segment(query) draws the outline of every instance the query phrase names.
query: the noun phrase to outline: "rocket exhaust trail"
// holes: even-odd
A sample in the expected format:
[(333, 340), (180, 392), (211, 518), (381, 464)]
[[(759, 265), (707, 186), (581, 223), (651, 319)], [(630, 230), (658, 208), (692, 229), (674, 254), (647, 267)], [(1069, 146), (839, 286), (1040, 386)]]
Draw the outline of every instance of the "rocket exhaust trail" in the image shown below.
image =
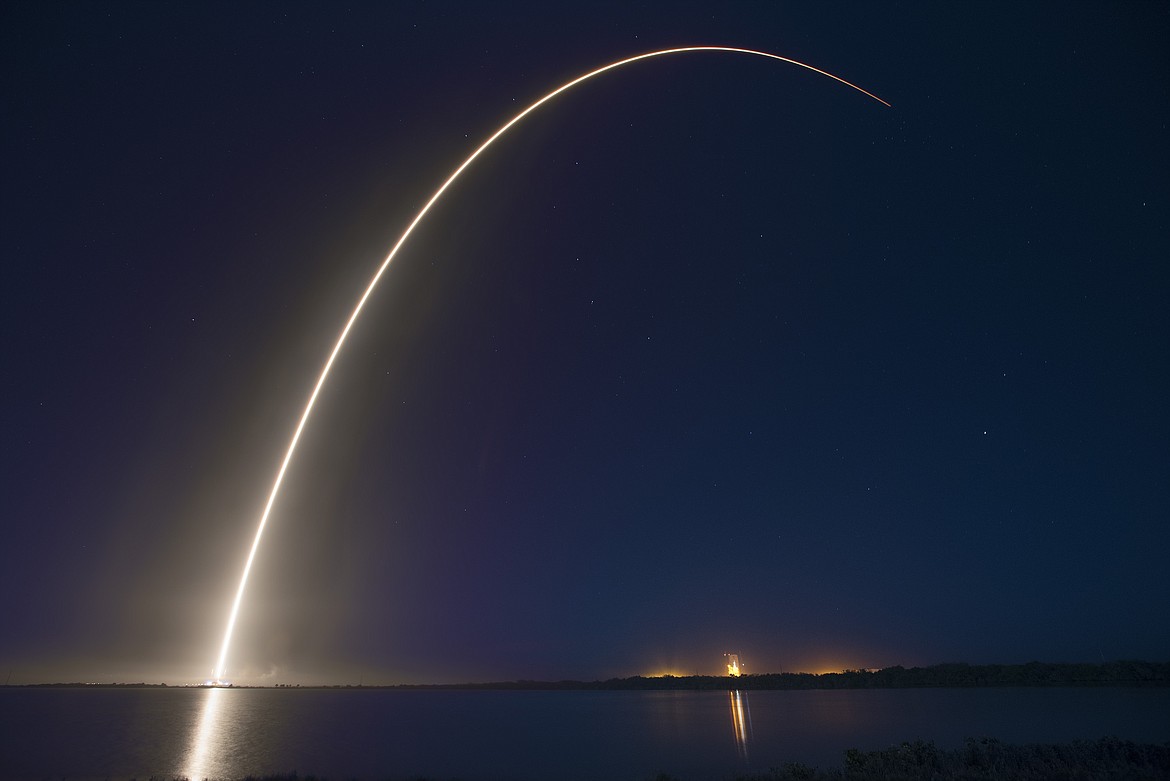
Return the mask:
[(220, 651), (213, 673), (215, 682), (223, 681), (226, 670), (226, 660), (242, 600), (262, 536), (288, 467), (319, 394), (342, 347), (368, 299), (401, 247), (432, 207), (468, 166), (519, 121), (555, 97), (579, 84), (603, 73), (638, 61), (666, 55), (694, 52), (724, 52), (764, 57), (798, 66), (835, 80), (887, 106), (891, 104), (858, 86), (826, 71), (792, 59), (762, 51), (740, 48), (716, 46), (692, 46), (659, 50), (630, 57), (600, 67), (575, 78), (551, 91), (514, 116), (471, 153), (438, 188), (413, 219), (378, 268), (348, 319), (323, 367), (295, 430), (277, 474), (259, 522), (232, 605)]

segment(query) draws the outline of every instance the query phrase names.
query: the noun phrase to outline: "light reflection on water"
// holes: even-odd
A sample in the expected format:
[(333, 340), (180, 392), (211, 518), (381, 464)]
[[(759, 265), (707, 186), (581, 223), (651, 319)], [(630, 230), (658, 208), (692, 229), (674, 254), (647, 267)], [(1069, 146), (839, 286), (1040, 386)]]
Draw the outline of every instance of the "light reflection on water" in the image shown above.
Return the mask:
[(0, 689), (0, 777), (16, 779), (71, 778), (236, 778), (294, 772), (336, 778), (461, 778), (467, 781), (532, 781), (536, 779), (642, 781), (661, 773), (692, 780), (721, 779), (790, 762), (840, 767), (844, 748), (877, 749), (919, 738), (936, 741), (941, 748), (960, 748), (965, 737), (995, 737), (1008, 742), (1059, 742), (1114, 734), (1125, 740), (1160, 743), (1170, 738), (1170, 689), (1015, 689), (931, 690), (590, 692), (181, 689)]
[[(180, 775), (192, 780), (229, 778), (240, 774), (242, 758), (240, 732), (254, 732), (258, 729), (257, 714), (247, 707), (241, 708), (250, 696), (246, 690), (231, 690), (215, 687), (210, 687), (198, 693), (203, 697), (198, 709), (198, 718), (191, 725), (190, 738), (181, 766)], [(737, 690), (727, 692), (735, 747), (742, 767), (749, 765), (749, 749), (752, 733), (750, 706), (746, 692)], [(682, 704), (675, 693), (658, 693), (658, 697), (673, 705)], [(648, 734), (643, 736), (643, 744), (649, 747), (658, 741)]]
[[(178, 774), (191, 780), (236, 778), (268, 772), (291, 772), (296, 767), (284, 764), (290, 758), (301, 759), (305, 745), (312, 745), (297, 730), (312, 720), (312, 715), (288, 697), (280, 697), (281, 692), (232, 688), (208, 687), (184, 692), (199, 699), (196, 707), (189, 712), (198, 716), (188, 722), (184, 747), (167, 758), (168, 775)], [(327, 740), (336, 741), (336, 735), (322, 729)]]
[(745, 764), (749, 764), (749, 746), (751, 738), (751, 718), (750, 707), (746, 693), (736, 690), (728, 692), (733, 729), (737, 748), (740, 758)]
[(223, 732), (220, 714), (223, 697), (221, 688), (210, 688), (206, 690), (198, 722), (193, 732), (187, 755), (183, 763), (182, 775), (190, 779), (214, 778), (224, 774), (222, 751), (223, 743)]

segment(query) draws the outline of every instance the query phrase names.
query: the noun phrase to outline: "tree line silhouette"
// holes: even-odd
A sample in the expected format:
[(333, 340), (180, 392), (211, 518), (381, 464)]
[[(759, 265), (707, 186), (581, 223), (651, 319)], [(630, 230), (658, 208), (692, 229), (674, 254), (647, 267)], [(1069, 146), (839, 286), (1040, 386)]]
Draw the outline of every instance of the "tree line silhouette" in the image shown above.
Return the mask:
[(1100, 664), (1030, 662), (1015, 665), (951, 663), (909, 668), (896, 666), (875, 670), (850, 670), (819, 674), (794, 672), (784, 673), (749, 674), (736, 677), (707, 675), (615, 678), (602, 681), (544, 681), (524, 680), (505, 682), (452, 684), (402, 685), (396, 688), (512, 689), (521, 690), (797, 690), (830, 689), (1053, 686), (1170, 686), (1170, 662), (1149, 662), (1133, 660), (1122, 660)]

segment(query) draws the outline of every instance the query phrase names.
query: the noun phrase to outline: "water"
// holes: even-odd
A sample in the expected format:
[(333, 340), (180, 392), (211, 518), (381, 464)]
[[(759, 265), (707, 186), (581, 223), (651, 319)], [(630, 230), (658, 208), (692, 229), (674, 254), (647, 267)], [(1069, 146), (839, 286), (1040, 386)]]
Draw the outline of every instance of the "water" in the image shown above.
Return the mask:
[(1160, 743), (1170, 740), (1170, 689), (1115, 688), (957, 689), (727, 692), (563, 692), (332, 690), (73, 689), (0, 689), (0, 778), (168, 778), (182, 774), (217, 778), (292, 771), (338, 779), (432, 778), (491, 779), (647, 779), (664, 772), (686, 779), (720, 779), (748, 769), (763, 770), (793, 761), (825, 767), (840, 765), (844, 748), (878, 749), (915, 739), (934, 740), (940, 747), (958, 747), (966, 737), (994, 737), (1007, 742), (1061, 742), (1114, 735), (1129, 740)]

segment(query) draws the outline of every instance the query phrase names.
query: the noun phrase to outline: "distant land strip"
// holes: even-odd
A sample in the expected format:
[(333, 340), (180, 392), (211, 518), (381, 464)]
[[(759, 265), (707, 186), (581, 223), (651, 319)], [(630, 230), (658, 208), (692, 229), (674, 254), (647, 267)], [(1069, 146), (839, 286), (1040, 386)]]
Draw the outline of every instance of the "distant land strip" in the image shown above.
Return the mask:
[[(881, 669), (855, 670), (817, 674), (800, 672), (747, 674), (738, 677), (706, 675), (649, 677), (639, 676), (591, 681), (564, 680), (556, 681), (522, 680), (475, 683), (368, 685), (357, 684), (238, 686), (233, 688), (460, 690), (572, 690), (595, 691), (648, 690), (810, 690), (843, 689), (1112, 686), (1170, 686), (1170, 663), (1124, 660), (1099, 664), (1031, 662), (1011, 665), (980, 665), (953, 663), (907, 668), (896, 666)], [(93, 684), (75, 682), (26, 684), (21, 687), (110, 687), (129, 688), (166, 687), (166, 684), (134, 683)]]

